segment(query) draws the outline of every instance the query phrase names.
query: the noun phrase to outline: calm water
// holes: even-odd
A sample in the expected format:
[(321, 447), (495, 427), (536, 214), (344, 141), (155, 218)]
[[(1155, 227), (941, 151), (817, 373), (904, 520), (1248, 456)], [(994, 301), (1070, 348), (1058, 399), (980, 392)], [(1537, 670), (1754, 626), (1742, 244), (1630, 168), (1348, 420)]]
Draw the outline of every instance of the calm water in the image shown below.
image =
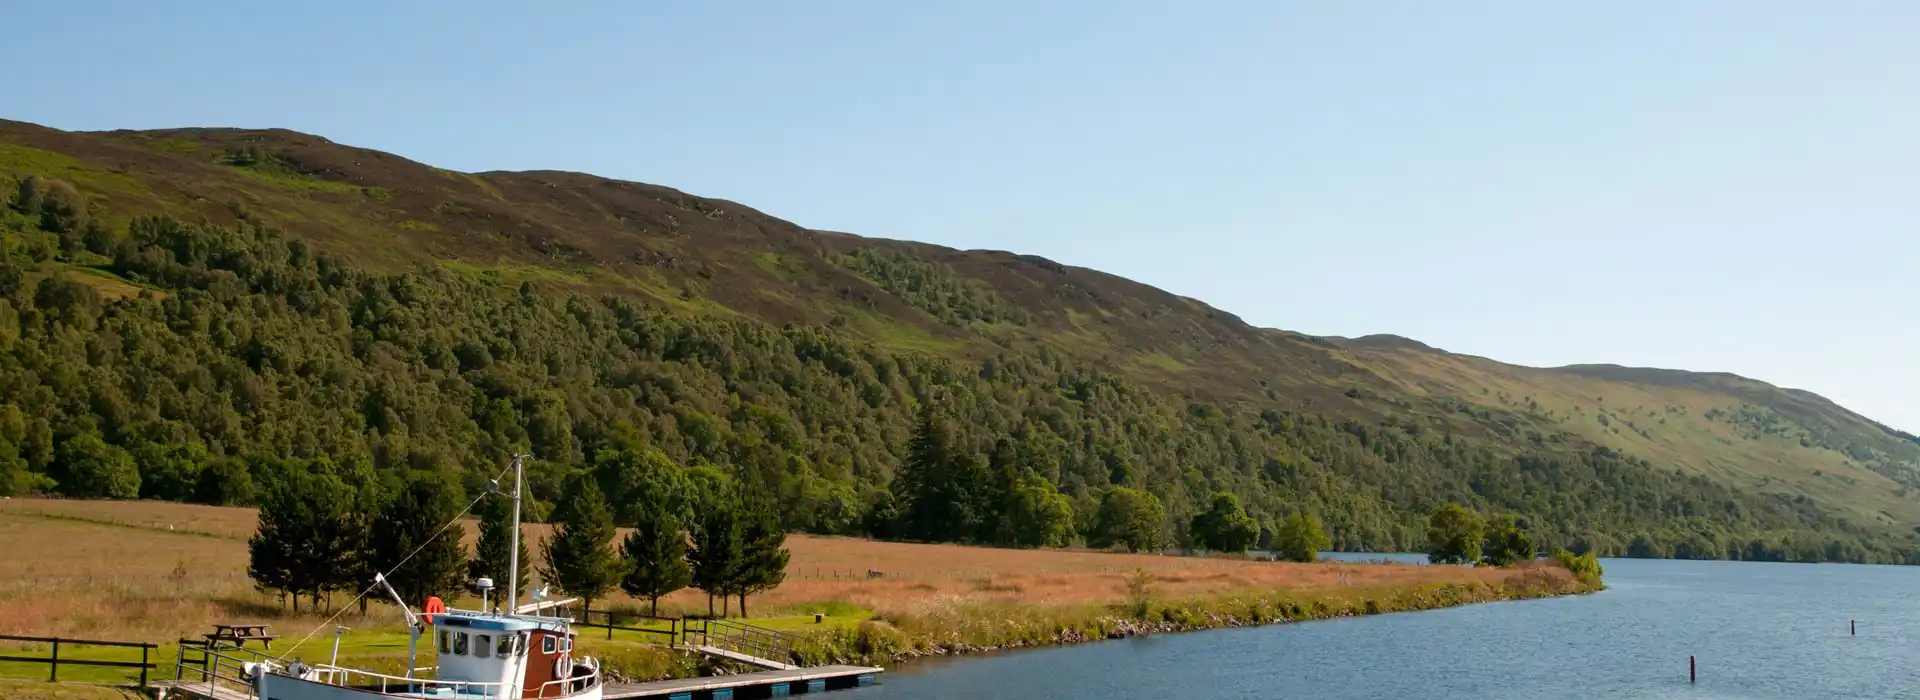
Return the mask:
[[(1127, 698), (1390, 698), (1397, 700), (1436, 698), (1773, 698), (1794, 700), (1920, 698), (1920, 567), (1606, 560), (1607, 591), (1588, 596), (1477, 605), (1445, 610), (1151, 637), (914, 664), (884, 675), (880, 685), (836, 696), (850, 700), (1032, 698), (1099, 700)], [(1687, 684), (1687, 658), (1698, 656), (1700, 684)], [(1858, 636), (1848, 636), (1848, 619), (1859, 620)]]

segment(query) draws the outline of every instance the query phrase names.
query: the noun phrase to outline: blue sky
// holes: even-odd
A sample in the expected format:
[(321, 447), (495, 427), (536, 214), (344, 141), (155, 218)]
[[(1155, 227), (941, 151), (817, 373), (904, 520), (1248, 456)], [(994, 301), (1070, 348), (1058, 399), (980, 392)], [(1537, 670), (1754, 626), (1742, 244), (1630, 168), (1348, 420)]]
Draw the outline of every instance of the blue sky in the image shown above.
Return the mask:
[(1108, 271), (1204, 300), (1259, 325), (1337, 336), (1391, 331), (1449, 349), (1530, 365), (1600, 362), (1734, 372), (1820, 393), (1887, 423), (1920, 433), (1920, 275), (1920, 138), (1920, 2), (1309, 3), (1305, 2), (827, 2), (533, 3), (9, 3), (0, 67), (0, 116), (69, 129), (211, 126), (288, 127), (458, 170), (565, 169), (649, 182), (740, 202), (807, 226), (965, 247), (1014, 250)]

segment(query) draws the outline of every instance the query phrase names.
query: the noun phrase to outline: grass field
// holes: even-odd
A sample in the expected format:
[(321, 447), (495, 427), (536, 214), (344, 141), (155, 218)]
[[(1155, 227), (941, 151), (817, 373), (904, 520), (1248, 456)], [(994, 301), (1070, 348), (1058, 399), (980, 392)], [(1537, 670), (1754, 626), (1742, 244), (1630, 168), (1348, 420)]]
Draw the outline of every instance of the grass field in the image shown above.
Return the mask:
[[(155, 502), (99, 502), (17, 499), (0, 501), (0, 560), (11, 564), (0, 571), (0, 634), (165, 643), (206, 632), (215, 623), (267, 622), (282, 638), (274, 650), (282, 653), (314, 631), (297, 653), (312, 661), (330, 653), (332, 625), (351, 627), (342, 644), (342, 659), (398, 669), (408, 643), (398, 615), (390, 606), (373, 605), (363, 618), (342, 593), (332, 602), (338, 616), (282, 610), (277, 597), (256, 591), (246, 575), (247, 541), (255, 526), (254, 510)], [(1504, 570), (1369, 564), (1284, 564), (1241, 559), (1135, 555), (1084, 551), (1014, 550), (793, 535), (787, 540), (792, 556), (786, 584), (749, 601), (757, 623), (798, 632), (849, 630), (879, 618), (902, 626), (913, 620), (948, 620), (972, 610), (1024, 608), (1099, 610), (1127, 601), (1127, 573), (1142, 568), (1152, 573), (1156, 596), (1168, 600), (1210, 600), (1251, 591), (1305, 592), (1419, 590), (1463, 584), (1496, 587), (1514, 572)], [(665, 675), (684, 662), (645, 645), (656, 638), (622, 631), (611, 642), (589, 630), (588, 652), (622, 660), (635, 675)], [(689, 589), (663, 600), (663, 612), (706, 612), (706, 598)], [(0, 677), (44, 678), (45, 666), (0, 662)], [(72, 678), (112, 682), (127, 677), (123, 670), (74, 668)], [(127, 650), (96, 649), (79, 652), (103, 659), (127, 659)], [(618, 595), (600, 607), (640, 609), (641, 601)], [(545, 525), (529, 525), (529, 533), (536, 541), (548, 532)], [(170, 664), (175, 652), (170, 645), (158, 654)], [(828, 616), (814, 624), (815, 612)]]

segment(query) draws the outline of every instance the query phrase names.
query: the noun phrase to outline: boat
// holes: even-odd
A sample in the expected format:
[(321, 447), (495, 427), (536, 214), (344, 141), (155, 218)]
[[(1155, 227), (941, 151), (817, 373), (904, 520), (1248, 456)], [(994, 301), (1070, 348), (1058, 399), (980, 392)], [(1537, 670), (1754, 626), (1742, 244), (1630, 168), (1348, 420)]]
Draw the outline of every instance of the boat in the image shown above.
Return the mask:
[[(255, 697), (276, 700), (389, 700), (400, 698), (431, 700), (600, 700), (603, 695), (602, 675), (595, 659), (573, 655), (576, 638), (571, 618), (540, 614), (566, 601), (546, 602), (544, 591), (533, 591), (534, 602), (520, 605), (517, 587), (523, 456), (513, 457), (513, 528), (504, 612), (488, 602), (493, 582), (483, 578), (474, 582), (481, 595), (481, 610), (450, 609), (437, 598), (427, 599), (417, 613), (402, 600), (383, 574), (374, 579), (403, 610), (411, 635), (409, 670), (401, 676), (329, 664), (282, 663), (271, 658), (242, 665), (242, 673)], [(432, 666), (418, 667), (419, 646), (424, 636), (436, 661)], [(339, 638), (336, 634), (333, 659), (337, 660)]]

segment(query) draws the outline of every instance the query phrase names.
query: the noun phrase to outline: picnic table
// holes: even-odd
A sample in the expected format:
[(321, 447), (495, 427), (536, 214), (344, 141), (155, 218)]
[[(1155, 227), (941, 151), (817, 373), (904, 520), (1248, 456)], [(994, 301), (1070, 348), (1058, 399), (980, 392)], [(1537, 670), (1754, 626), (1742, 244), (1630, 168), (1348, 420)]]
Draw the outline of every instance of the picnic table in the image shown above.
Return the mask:
[(277, 635), (269, 634), (267, 624), (216, 624), (214, 632), (204, 635), (209, 643), (227, 642), (235, 646), (244, 646), (247, 641), (261, 641), (263, 648), (270, 649), (272, 640), (277, 639)]

